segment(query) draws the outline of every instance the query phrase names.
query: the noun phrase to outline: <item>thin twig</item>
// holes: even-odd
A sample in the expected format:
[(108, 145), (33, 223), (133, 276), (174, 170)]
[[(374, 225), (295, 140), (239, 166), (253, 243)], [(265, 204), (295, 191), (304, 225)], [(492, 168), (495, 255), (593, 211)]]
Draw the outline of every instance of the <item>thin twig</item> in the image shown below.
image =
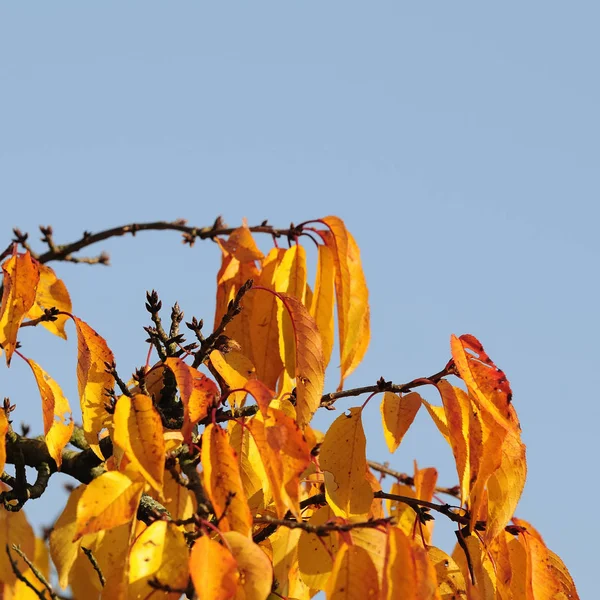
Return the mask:
[[(44, 576), (28, 558), (18, 545), (13, 544), (12, 548), (25, 562), (35, 576), (46, 589), (53, 600), (58, 599), (58, 597)], [(23, 576), (21, 580), (25, 583), (41, 598), (45, 598), (45, 594), (43, 590), (38, 590)], [(6, 549), (14, 572), (18, 576), (17, 572), (18, 567), (13, 559), (7, 544)]]
[(291, 529), (299, 528), (309, 533), (312, 533), (320, 536), (327, 535), (332, 532), (344, 532), (359, 528), (377, 528), (381, 526), (386, 525), (392, 521), (394, 517), (389, 517), (361, 522), (346, 523), (340, 522), (327, 522), (320, 525), (314, 525), (304, 521), (297, 521), (293, 519), (277, 519), (266, 515), (261, 517), (254, 517), (254, 523), (273, 525), (277, 527), (282, 526)]
[(91, 549), (83, 546), (80, 547), (90, 562), (97, 574), (102, 587), (104, 587), (106, 582), (105, 578), (99, 565)]

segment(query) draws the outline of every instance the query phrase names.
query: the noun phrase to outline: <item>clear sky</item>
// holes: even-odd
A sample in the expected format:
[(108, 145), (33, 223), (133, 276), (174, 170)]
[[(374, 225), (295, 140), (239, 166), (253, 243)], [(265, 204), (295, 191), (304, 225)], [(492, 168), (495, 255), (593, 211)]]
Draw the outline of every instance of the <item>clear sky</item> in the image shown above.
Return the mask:
[[(209, 225), (220, 213), (229, 224), (269, 222), (279, 226), (332, 214), (342, 217), (360, 245), (371, 296), (373, 338), (366, 359), (347, 384), (366, 386), (382, 376), (399, 383), (440, 370), (449, 358), (449, 334), (473, 333), (510, 379), (528, 450), (529, 478), (517, 515), (532, 522), (571, 570), (583, 599), (596, 592), (598, 519), (588, 506), (600, 493), (597, 476), (599, 401), (595, 381), (599, 363), (598, 206), (600, 151), (598, 5), (592, 2), (380, 2), (228, 3), (143, 1), (90, 3), (66, 2), (5, 2), (0, 9), (0, 230), (3, 249), (15, 225), (34, 234), (38, 224), (53, 224), (58, 242), (71, 241), (85, 229), (94, 231), (126, 222), (184, 218), (194, 225)], [(106, 337), (124, 374), (145, 362), (144, 291), (156, 287), (167, 306), (177, 299), (186, 313), (212, 322), (218, 250), (210, 241), (184, 248), (175, 233), (150, 233), (101, 245), (112, 257), (113, 267), (57, 265), (71, 293), (75, 312)], [(414, 458), (423, 466), (439, 466), (442, 485), (457, 483), (450, 451), (423, 413), (393, 458), (384, 449), (377, 403), (367, 408), (368, 455), (410, 472)], [(26, 331), (23, 350), (56, 378), (76, 407), (75, 342), (65, 344), (42, 331)], [(16, 359), (9, 371), (1, 367), (2, 394), (18, 404), (14, 419), (40, 427), (40, 400), (28, 369)], [(36, 526), (51, 524), (65, 496), (57, 480), (47, 497), (26, 506)], [(440, 523), (439, 544), (449, 550), (451, 535)], [(345, 400), (339, 409), (356, 405), (359, 400)], [(319, 421), (324, 428), (336, 413)]]

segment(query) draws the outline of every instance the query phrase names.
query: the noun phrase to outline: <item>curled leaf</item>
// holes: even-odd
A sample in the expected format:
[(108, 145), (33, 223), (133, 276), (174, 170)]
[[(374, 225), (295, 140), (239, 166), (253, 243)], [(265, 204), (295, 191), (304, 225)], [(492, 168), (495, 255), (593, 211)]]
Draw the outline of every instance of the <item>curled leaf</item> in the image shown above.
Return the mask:
[(15, 255), (6, 260), (2, 266), (3, 276), (3, 292), (0, 310), (0, 345), (6, 353), (6, 360), (8, 367), (16, 347), (18, 331), (24, 318), (34, 305), (40, 275), (38, 262), (33, 259), (27, 251), (26, 253)]
[(42, 405), (45, 439), (50, 454), (60, 470), (62, 459), (62, 451), (69, 441), (73, 432), (74, 426), (73, 419), (69, 403), (58, 384), (38, 365), (32, 359), (25, 359), (32, 371), (39, 389), (42, 401)]

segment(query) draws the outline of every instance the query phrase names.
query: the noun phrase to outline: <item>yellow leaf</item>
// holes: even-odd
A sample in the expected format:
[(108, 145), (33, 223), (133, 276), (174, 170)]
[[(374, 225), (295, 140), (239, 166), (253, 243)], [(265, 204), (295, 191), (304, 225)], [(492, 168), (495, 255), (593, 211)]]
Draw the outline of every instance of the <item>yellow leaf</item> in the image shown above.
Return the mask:
[(16, 552), (12, 550), (12, 545), (18, 545), (28, 558), (33, 559), (35, 550), (35, 536), (33, 531), (26, 518), (24, 511), (16, 512), (11, 512), (1, 508), (0, 513), (0, 548), (4, 549), (0, 554), (0, 581), (12, 584), (16, 581), (16, 576), (11, 566), (6, 549), (7, 545), (10, 548), (13, 558), (16, 562), (21, 573), (27, 570), (27, 565), (23, 560)]
[(329, 504), (337, 516), (348, 517), (367, 517), (373, 498), (373, 492), (366, 476), (367, 465), (366, 458), (366, 440), (362, 423), (362, 408), (350, 408), (348, 414), (342, 414), (334, 422), (326, 433), (320, 452), (319, 459), (321, 468), (324, 473), (326, 497)]
[(85, 534), (113, 528), (131, 521), (136, 514), (144, 483), (140, 481), (133, 481), (125, 474), (115, 471), (111, 471), (102, 474), (91, 482), (85, 489), (77, 505), (76, 531), (74, 537), (74, 542)]
[(190, 555), (189, 569), (194, 587), (199, 600), (230, 600), (235, 597), (238, 587), (239, 578), (237, 561), (228, 549), (207, 536), (203, 536), (195, 542)]
[[(250, 360), (240, 351), (236, 350), (232, 350), (224, 354), (218, 350), (213, 350), (210, 355), (211, 364), (223, 379), (230, 389), (240, 389), (244, 388), (247, 382), (256, 379), (256, 369)], [(239, 406), (242, 402), (246, 395), (244, 392), (234, 392), (228, 396), (228, 400), (235, 406)]]
[(114, 388), (114, 376), (107, 372), (105, 363), (114, 363), (114, 356), (103, 338), (99, 335), (88, 325), (77, 317), (73, 317), (77, 332), (78, 340), (78, 352), (77, 375), (82, 415), (84, 434), (93, 451), (100, 459), (105, 460), (99, 448), (98, 436), (110, 417), (104, 408), (107, 401), (106, 390)]
[(318, 245), (318, 255), (317, 270), (315, 288), (310, 307), (310, 312), (316, 323), (322, 339), (323, 354), (325, 368), (329, 364), (334, 342), (334, 292), (335, 270), (333, 256), (330, 248), (325, 245)]
[(237, 457), (228, 440), (228, 433), (217, 425), (211, 424), (206, 427), (202, 437), (201, 461), (203, 469), (204, 488), (212, 504), (221, 531), (235, 530), (248, 537), (252, 529), (252, 518), (243, 487)]
[(319, 220), (330, 229), (319, 232), (324, 242), (332, 251), (335, 268), (335, 283), (338, 323), (341, 370), (339, 389), (342, 389), (344, 379), (353, 371), (362, 359), (369, 343), (370, 331), (370, 314), (368, 300), (368, 291), (361, 263), (359, 250), (355, 241), (346, 228), (342, 220), (337, 217), (330, 216)]
[(2, 266), (3, 274), (3, 288), (2, 303), (0, 309), (0, 345), (6, 353), (6, 360), (8, 367), (16, 347), (18, 330), (23, 320), (34, 304), (36, 291), (40, 276), (38, 263), (27, 253), (14, 255), (5, 261)]
[(494, 566), (489, 557), (487, 549), (483, 546), (477, 537), (472, 535), (464, 539), (471, 560), (475, 581), (475, 585), (472, 583), (464, 550), (458, 544), (454, 549), (452, 557), (455, 562), (461, 569), (465, 581), (468, 600), (495, 600), (496, 596), (497, 581)]
[(402, 598), (404, 600), (432, 600), (438, 598), (436, 572), (424, 548), (415, 544), (403, 531), (395, 527), (390, 527), (388, 537), (388, 549), (386, 563), (386, 571), (383, 586), (382, 598), (386, 600), (393, 600)]
[(399, 396), (391, 392), (385, 392), (381, 406), (384, 434), (388, 448), (391, 453), (395, 452), (413, 421), (421, 405), (421, 397), (416, 393), (410, 393), (403, 396)]
[(182, 432), (186, 443), (190, 443), (193, 426), (200, 420), (206, 417), (210, 408), (219, 404), (219, 390), (214, 382), (196, 369), (188, 365), (181, 358), (170, 357), (165, 360), (166, 366), (172, 371), (176, 379), (184, 409), (184, 421)]
[[(21, 572), (23, 576), (28, 582), (32, 584), (37, 591), (32, 590), (24, 581), (18, 580), (15, 583), (12, 599), (9, 595), (3, 597), (3, 600), (34, 600), (39, 600), (46, 591), (44, 584), (40, 581), (29, 567), (26, 571)], [(28, 556), (35, 566), (38, 571), (49, 581), (49, 558), (46, 546), (42, 539), (36, 538), (34, 556)]]
[[(26, 316), (30, 319), (36, 319), (44, 314), (44, 309), (55, 308), (63, 312), (72, 313), (72, 307), (69, 294), (62, 280), (58, 279), (54, 271), (49, 267), (42, 264), (38, 264), (40, 276), (36, 291), (35, 302)], [(56, 321), (42, 321), (41, 325), (54, 334), (64, 339), (68, 339), (64, 328), (69, 315), (61, 314), (56, 316)]]
[(269, 480), (279, 518), (283, 518), (289, 509), (295, 516), (299, 516), (300, 477), (310, 462), (310, 450), (303, 435), (296, 422), (281, 411), (270, 407), (265, 418), (260, 413), (255, 416), (247, 423), (259, 451), (266, 474)]
[(375, 567), (368, 552), (363, 547), (344, 545), (337, 554), (326, 590), (326, 600), (359, 600), (371, 598), (375, 600), (379, 597), (379, 586), (377, 574)]
[(297, 565), (298, 543), (302, 531), (299, 529), (291, 529), (284, 527), (280, 527), (269, 538), (272, 550), (272, 559), (274, 579), (280, 584), (277, 589), (279, 594), (285, 596), (289, 595), (289, 589), (290, 579), (293, 578), (293, 569), (296, 562)]
[[(268, 408), (274, 398), (274, 392), (266, 387), (260, 380), (250, 380), (245, 385), (244, 389), (250, 393), (256, 401), (257, 404), (263, 416), (267, 415)], [(294, 409), (294, 419), (296, 417)]]
[(140, 473), (149, 484), (160, 493), (162, 491), (165, 459), (165, 445), (161, 418), (154, 406), (151, 398), (142, 394), (137, 394), (130, 398), (124, 395), (119, 398), (116, 404), (113, 420), (114, 426), (113, 441), (125, 454), (135, 470)]
[(40, 367), (32, 359), (25, 359), (32, 371), (39, 389), (42, 401), (42, 405), (45, 439), (50, 454), (60, 470), (62, 462), (62, 451), (71, 438), (74, 426), (72, 415), (69, 403), (58, 384)]
[(252, 511), (256, 511), (260, 507), (265, 507), (272, 497), (270, 489), (270, 484), (255, 441), (248, 427), (236, 421), (228, 421), (228, 428), (230, 435), (230, 444), (237, 454), (241, 478), (245, 496), (248, 498), (248, 504)]
[[(415, 510), (405, 503), (387, 500), (387, 506), (389, 515), (393, 517), (397, 528), (402, 530), (407, 535), (412, 535), (414, 532), (416, 517)], [(396, 495), (405, 496), (411, 498), (417, 498), (415, 490), (406, 484), (395, 483), (391, 485), (390, 493)]]
[(292, 339), (285, 338), (286, 347), (293, 346), (295, 355), (295, 366), (294, 371), (296, 382), (296, 398), (297, 422), (302, 429), (309, 423), (314, 413), (320, 405), (324, 384), (324, 367), (321, 340), (315, 321), (298, 299), (283, 293), (274, 293), (281, 300), (291, 319), (294, 334)]
[(273, 571), (272, 563), (260, 547), (247, 537), (236, 531), (230, 531), (223, 534), (223, 538), (229, 546), (236, 561), (239, 575), (239, 586), (234, 600), (265, 600), (272, 589)]
[(82, 485), (74, 489), (69, 495), (65, 508), (55, 523), (50, 534), (49, 543), (51, 557), (56, 568), (59, 580), (59, 584), (61, 588), (66, 589), (69, 584), (69, 576), (78, 554), (81, 543), (81, 541), (73, 542), (76, 531), (76, 524), (77, 506), (80, 498), (84, 491), (86, 486)]
[[(164, 478), (163, 495), (165, 499), (164, 505), (171, 515), (174, 520), (182, 520), (190, 518), (194, 513), (196, 509), (196, 500), (192, 491), (182, 486), (176, 481), (168, 470), (165, 470)], [(180, 467), (175, 467), (177, 471)]]
[(135, 540), (131, 548), (129, 556), (129, 598), (162, 598), (170, 600), (176, 600), (180, 597), (180, 593), (166, 593), (158, 591), (150, 585), (151, 581), (166, 584), (173, 588), (185, 589), (187, 585), (189, 572), (188, 568), (189, 554), (186, 542), (183, 534), (174, 524), (163, 521), (155, 521)]
[[(327, 536), (319, 536), (302, 530), (298, 543), (298, 561), (300, 576), (304, 583), (313, 589), (323, 590), (327, 584), (333, 565), (333, 558), (338, 552), (340, 545), (338, 532), (333, 532)], [(317, 510), (308, 521), (310, 525), (319, 526), (334, 518), (334, 515), (330, 507), (326, 505)]]
[(435, 569), (437, 580), (440, 600), (467, 600), (467, 595), (465, 579), (463, 574), (457, 564), (451, 557), (441, 550), (431, 545), (427, 550), (429, 558)]
[[(304, 248), (296, 244), (287, 250), (281, 262), (275, 271), (273, 283), (275, 291), (284, 293), (297, 299), (303, 306), (306, 287), (306, 257)], [(296, 365), (295, 350), (295, 344), (290, 342), (294, 339), (294, 326), (292, 318), (283, 305), (279, 303), (277, 316), (279, 331), (279, 344), (282, 361), (290, 379), (294, 379)]]

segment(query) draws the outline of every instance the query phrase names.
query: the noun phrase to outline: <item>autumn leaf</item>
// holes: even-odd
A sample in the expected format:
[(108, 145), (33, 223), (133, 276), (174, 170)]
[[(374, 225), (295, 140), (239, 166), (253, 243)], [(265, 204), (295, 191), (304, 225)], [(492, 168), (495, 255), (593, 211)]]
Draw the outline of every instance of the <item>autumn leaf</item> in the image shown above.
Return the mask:
[[(297, 419), (299, 426), (303, 429), (310, 421), (320, 403), (324, 385), (324, 365), (320, 335), (314, 320), (298, 299), (283, 293), (274, 293), (282, 302), (291, 319), (294, 335), (292, 339), (286, 337), (285, 341), (286, 347), (294, 346), (295, 366), (293, 371), (296, 382), (296, 401)], [(287, 351), (283, 354), (287, 356)]]
[(36, 295), (36, 291), (40, 277), (38, 262), (33, 259), (28, 252), (21, 254), (16, 254), (5, 261), (2, 266), (3, 274), (3, 288), (2, 303), (0, 309), (0, 345), (6, 353), (6, 362), (9, 367), (11, 359), (16, 347), (18, 331), (25, 317), (34, 305)]
[(416, 393), (410, 393), (403, 396), (399, 396), (391, 392), (385, 392), (383, 400), (381, 404), (381, 411), (385, 438), (388, 448), (391, 453), (395, 452), (413, 421), (421, 405), (421, 397)]
[(207, 536), (203, 536), (194, 543), (190, 555), (189, 570), (195, 590), (199, 600), (230, 600), (235, 597), (238, 586), (239, 577), (237, 561), (227, 548)]
[(141, 474), (148, 483), (158, 492), (162, 491), (164, 471), (165, 453), (165, 444), (163, 436), (163, 428), (160, 415), (153, 405), (152, 399), (142, 394), (137, 394), (132, 397), (123, 395), (117, 400), (113, 420), (114, 428), (113, 441), (124, 452), (134, 469)]
[(260, 547), (247, 537), (236, 531), (230, 531), (223, 534), (224, 539), (231, 549), (232, 554), (235, 559), (239, 576), (239, 589), (235, 600), (264, 600), (270, 593), (273, 582), (273, 570), (272, 563)]
[(332, 250), (327, 245), (318, 245), (318, 251), (317, 271), (314, 291), (310, 307), (310, 314), (314, 319), (321, 336), (323, 349), (323, 360), (326, 368), (329, 363), (334, 343), (334, 297), (335, 291), (334, 287), (335, 275), (335, 270)]
[(98, 436), (109, 418), (105, 405), (107, 401), (106, 391), (114, 388), (114, 376), (106, 370), (106, 363), (114, 364), (114, 357), (105, 340), (88, 325), (77, 317), (73, 317), (78, 337), (78, 351), (77, 376), (85, 438), (96, 455), (104, 461), (99, 445)]
[(33, 360), (25, 358), (33, 373), (41, 395), (45, 438), (49, 453), (56, 463), (59, 470), (62, 463), (62, 451), (69, 441), (73, 432), (74, 426), (72, 415), (69, 403), (58, 384), (42, 369)]
[(219, 239), (220, 244), (229, 254), (233, 255), (236, 259), (242, 263), (247, 262), (259, 261), (263, 259), (264, 255), (257, 246), (251, 232), (246, 223), (242, 226), (237, 228), (232, 231), (227, 240)]
[(368, 291), (360, 259), (360, 252), (354, 239), (347, 230), (342, 220), (337, 217), (329, 216), (318, 221), (328, 226), (329, 231), (318, 231), (319, 234), (332, 253), (335, 267), (335, 282), (341, 367), (340, 382), (338, 389), (342, 389), (344, 380), (356, 367), (362, 359), (368, 346), (370, 334), (370, 312), (368, 300)]
[[(258, 379), (271, 389), (275, 389), (278, 380), (283, 368), (279, 350), (279, 328), (277, 319), (278, 309), (278, 303), (276, 297), (271, 294), (260, 294), (260, 298), (253, 303), (249, 321), (249, 328), (252, 346), (253, 361)], [(267, 289), (274, 290), (274, 279), (275, 273), (285, 254), (285, 249), (273, 248), (264, 260), (259, 278), (255, 281), (255, 285)]]
[(539, 533), (526, 521), (518, 519), (513, 519), (514, 524), (524, 529), (517, 536), (527, 555), (527, 587), (531, 589), (535, 600), (550, 600), (566, 598), (573, 600), (580, 600), (575, 585), (571, 576), (563, 562), (555, 553), (548, 549)]
[(150, 582), (167, 583), (171, 588), (180, 589), (186, 589), (189, 573), (188, 565), (189, 555), (188, 549), (184, 535), (175, 525), (166, 521), (156, 521), (143, 531), (131, 547), (129, 558), (129, 584), (128, 593), (130, 598), (163, 598), (171, 600), (176, 600), (181, 596), (180, 592), (161, 594)]
[(401, 598), (405, 600), (434, 600), (437, 595), (437, 581), (435, 569), (429, 558), (425, 549), (418, 545), (407, 535), (401, 530), (396, 527), (391, 527), (388, 536), (388, 549), (382, 596), (386, 600), (393, 600)]
[(221, 531), (237, 531), (246, 536), (250, 535), (252, 528), (252, 518), (243, 487), (237, 457), (228, 440), (228, 433), (217, 425), (209, 424), (202, 435), (201, 464), (202, 462), (204, 487), (214, 509)]
[(144, 485), (143, 481), (134, 481), (124, 474), (116, 471), (112, 471), (104, 473), (95, 479), (85, 488), (77, 505), (76, 530), (72, 541), (76, 541), (85, 534), (113, 528), (131, 521), (136, 513)]
[(176, 379), (184, 409), (184, 422), (182, 432), (186, 443), (190, 443), (193, 426), (200, 420), (206, 417), (210, 408), (218, 405), (219, 397), (219, 391), (215, 383), (199, 371), (185, 363), (182, 359), (174, 357), (168, 357), (165, 362), (166, 366), (172, 371)]
[(60, 587), (66, 589), (69, 584), (69, 578), (71, 570), (77, 558), (81, 541), (72, 542), (76, 532), (76, 527), (77, 505), (86, 487), (87, 486), (81, 485), (70, 492), (66, 505), (61, 514), (56, 521), (50, 533), (49, 544), (50, 552), (54, 565), (56, 566)]
[[(222, 378), (230, 389), (235, 390), (239, 390), (245, 387), (247, 382), (251, 381), (256, 379), (256, 369), (250, 360), (240, 351), (234, 349), (228, 352), (224, 353), (218, 350), (213, 350), (210, 355), (211, 365)], [(239, 406), (242, 402), (246, 395), (244, 392), (234, 392), (227, 397), (232, 406)]]
[[(365, 598), (379, 598), (379, 587), (377, 573), (374, 565), (368, 552), (363, 547), (344, 545), (337, 554), (325, 592), (327, 600), (341, 600)], [(396, 596), (399, 598), (404, 596)]]
[(278, 409), (269, 408), (265, 418), (259, 413), (248, 422), (248, 426), (258, 449), (273, 494), (278, 516), (282, 519), (289, 509), (296, 517), (300, 512), (299, 502), (300, 490), (300, 477), (310, 462), (310, 450), (302, 433), (295, 421)]
[(433, 564), (436, 574), (438, 589), (440, 600), (467, 600), (467, 595), (465, 577), (456, 563), (451, 557), (441, 550), (433, 546), (429, 546), (427, 550), (429, 561)]
[(486, 549), (477, 537), (472, 535), (464, 539), (464, 543), (469, 556), (473, 572), (475, 584), (473, 584), (469, 567), (465, 552), (459, 545), (456, 546), (451, 557), (460, 568), (462, 572), (466, 586), (467, 596), (469, 599), (473, 598), (485, 600), (493, 600), (496, 598), (497, 586), (497, 579), (495, 570), (488, 553)]
[[(298, 564), (301, 578), (311, 589), (324, 590), (333, 567), (334, 559), (340, 549), (339, 533), (333, 532), (327, 536), (320, 536), (303, 530), (298, 541)], [(325, 505), (317, 510), (310, 518), (308, 523), (313, 526), (322, 525), (336, 516), (329, 506)]]
[[(28, 319), (35, 319), (40, 317), (44, 314), (44, 310), (54, 308), (65, 313), (72, 313), (72, 305), (68, 291), (62, 280), (58, 279), (53, 269), (43, 264), (38, 263), (39, 275), (40, 275), (36, 290), (35, 300), (34, 304), (27, 314)], [(42, 321), (41, 325), (52, 333), (66, 340), (67, 338), (65, 327), (66, 322), (69, 318), (68, 314), (60, 314), (56, 316), (54, 321)]]
[(446, 429), (448, 438), (455, 460), (461, 492), (461, 503), (467, 502), (469, 495), (471, 480), (470, 457), (470, 424), (471, 402), (468, 395), (462, 390), (451, 385), (445, 379), (438, 382), (437, 387), (442, 399), (446, 420)]
[(366, 476), (367, 465), (366, 456), (366, 440), (362, 423), (362, 408), (350, 408), (348, 414), (341, 414), (330, 427), (326, 434), (321, 447), (319, 458), (320, 465), (325, 477), (325, 488), (327, 500), (336, 515), (344, 517), (364, 517), (368, 514), (373, 496), (373, 492)]
[[(0, 511), (0, 548), (12, 548), (12, 545), (18, 545), (27, 557), (33, 558), (35, 550), (35, 536), (33, 530), (28, 522), (24, 511), (16, 512), (11, 512), (4, 509)], [(0, 581), (12, 584), (16, 581), (16, 575), (10, 563), (7, 552), (4, 551), (0, 553)], [(27, 565), (19, 555), (13, 551), (12, 556), (16, 560), (17, 566), (21, 573), (27, 570)], [(6, 491), (6, 487), (2, 487), (2, 491)]]

